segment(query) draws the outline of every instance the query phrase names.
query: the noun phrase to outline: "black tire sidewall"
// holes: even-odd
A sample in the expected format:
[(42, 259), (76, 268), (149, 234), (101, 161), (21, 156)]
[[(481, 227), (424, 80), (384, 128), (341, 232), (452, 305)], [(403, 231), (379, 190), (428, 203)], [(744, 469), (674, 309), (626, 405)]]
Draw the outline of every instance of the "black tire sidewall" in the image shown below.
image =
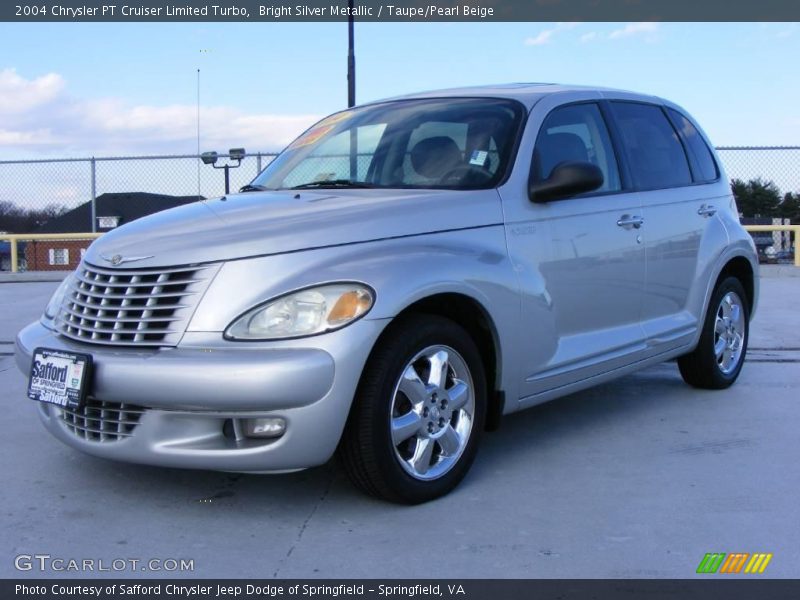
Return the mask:
[[(695, 359), (700, 361), (701, 368), (709, 369), (714, 388), (722, 389), (728, 387), (736, 381), (744, 364), (749, 340), (749, 319), (750, 309), (746, 293), (740, 281), (733, 277), (727, 277), (717, 287), (713, 295), (707, 312), (703, 331)], [(734, 371), (728, 374), (723, 373), (718, 364), (714, 350), (714, 332), (716, 316), (723, 298), (730, 292), (735, 293), (740, 299), (744, 313), (744, 326), (745, 330), (743, 344), (742, 354)]]
[[(370, 361), (367, 368), (379, 369), (377, 373), (370, 373), (382, 381), (374, 397), (363, 397), (358, 400), (374, 403), (371, 411), (372, 452), (385, 484), (402, 502), (419, 503), (444, 495), (459, 483), (469, 469), (476, 454), (480, 436), (484, 426), (486, 410), (486, 380), (479, 351), (470, 337), (460, 326), (446, 318), (423, 315), (393, 323), (393, 329), (383, 341), (375, 361)], [(469, 440), (465, 449), (456, 463), (447, 473), (434, 480), (426, 481), (415, 479), (404, 470), (395, 454), (390, 431), (390, 413), (393, 395), (397, 382), (410, 360), (423, 349), (435, 345), (448, 346), (456, 351), (464, 360), (470, 372), (475, 400), (475, 406)]]

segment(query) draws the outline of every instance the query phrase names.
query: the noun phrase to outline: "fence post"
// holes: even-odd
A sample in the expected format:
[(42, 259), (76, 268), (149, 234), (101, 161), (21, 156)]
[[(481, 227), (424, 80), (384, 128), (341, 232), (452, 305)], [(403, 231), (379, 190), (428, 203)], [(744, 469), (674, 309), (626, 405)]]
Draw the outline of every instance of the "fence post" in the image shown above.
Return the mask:
[(90, 163), (91, 165), (91, 230), (93, 234), (97, 231), (96, 198), (96, 161), (93, 156)]
[(12, 273), (18, 273), (18, 252), (17, 239), (14, 235), (9, 238), (10, 243), (10, 247), (11, 269)]
[[(793, 242), (794, 252), (794, 264), (796, 267), (800, 267), (800, 248), (798, 248), (798, 243), (800, 236), (800, 225), (794, 227), (793, 230), (794, 238)], [(790, 238), (790, 244), (791, 242), (791, 236)]]
[(258, 152), (257, 155), (257, 171), (256, 176), (261, 173), (262, 167), (262, 156), (260, 152)]

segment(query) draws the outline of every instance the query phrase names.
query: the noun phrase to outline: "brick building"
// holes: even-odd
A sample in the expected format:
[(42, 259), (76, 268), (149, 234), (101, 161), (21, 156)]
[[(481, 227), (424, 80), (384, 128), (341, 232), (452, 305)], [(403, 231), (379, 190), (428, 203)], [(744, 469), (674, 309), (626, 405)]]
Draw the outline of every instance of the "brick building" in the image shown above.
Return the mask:
[[(204, 199), (199, 196), (175, 196), (137, 192), (130, 193), (106, 193), (97, 197), (96, 204), (97, 232), (105, 232), (124, 224), (156, 212)], [(41, 240), (27, 242), (24, 252), (28, 271), (75, 270), (91, 240)], [(92, 231), (91, 203), (87, 202), (68, 212), (49, 221), (34, 233), (86, 233)]]

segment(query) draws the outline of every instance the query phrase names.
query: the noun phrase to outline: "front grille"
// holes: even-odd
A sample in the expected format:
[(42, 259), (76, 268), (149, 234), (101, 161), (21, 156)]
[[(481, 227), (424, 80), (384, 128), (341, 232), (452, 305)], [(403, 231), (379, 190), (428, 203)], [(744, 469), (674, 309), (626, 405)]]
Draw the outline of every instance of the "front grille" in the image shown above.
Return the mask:
[(189, 317), (216, 268), (209, 266), (193, 266), (164, 269), (119, 270), (102, 268), (83, 263), (76, 272), (73, 285), (66, 297), (57, 320), (57, 327), (64, 336), (83, 342), (108, 345), (167, 346), (176, 345), (184, 331)]
[(131, 436), (146, 408), (135, 405), (101, 401), (89, 397), (85, 404), (79, 408), (61, 407), (61, 417), (69, 431), (79, 438), (95, 442), (108, 442), (117, 441)]

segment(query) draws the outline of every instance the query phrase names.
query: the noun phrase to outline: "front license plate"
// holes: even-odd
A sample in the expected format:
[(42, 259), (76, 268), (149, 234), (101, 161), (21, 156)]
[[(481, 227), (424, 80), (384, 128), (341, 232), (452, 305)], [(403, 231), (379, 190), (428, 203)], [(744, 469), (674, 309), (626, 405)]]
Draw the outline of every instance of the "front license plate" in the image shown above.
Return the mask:
[(55, 404), (64, 407), (77, 407), (82, 405), (85, 399), (92, 365), (92, 356), (88, 355), (43, 348), (37, 348), (34, 352), (29, 380), (28, 397), (33, 400)]

